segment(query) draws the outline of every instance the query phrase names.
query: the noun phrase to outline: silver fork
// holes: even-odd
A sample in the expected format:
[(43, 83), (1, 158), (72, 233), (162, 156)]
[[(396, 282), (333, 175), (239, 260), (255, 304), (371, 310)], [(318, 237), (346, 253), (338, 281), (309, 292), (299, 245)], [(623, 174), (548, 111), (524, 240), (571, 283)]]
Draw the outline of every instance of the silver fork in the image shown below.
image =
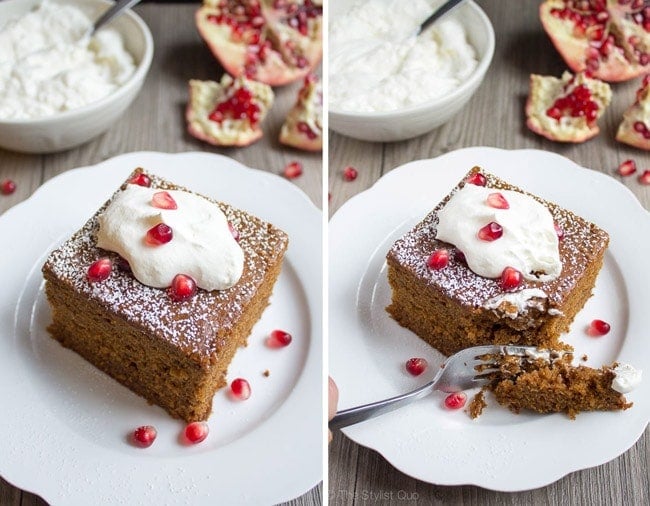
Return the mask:
[(452, 393), (485, 385), (489, 380), (490, 373), (498, 371), (494, 360), (484, 357), (488, 355), (505, 355), (526, 356), (527, 351), (538, 350), (534, 347), (497, 345), (485, 345), (465, 349), (447, 358), (433, 380), (415, 390), (398, 396), (364, 405), (351, 408), (337, 412), (329, 423), (329, 429), (338, 429), (370, 419), (402, 407), (426, 396), (435, 390)]

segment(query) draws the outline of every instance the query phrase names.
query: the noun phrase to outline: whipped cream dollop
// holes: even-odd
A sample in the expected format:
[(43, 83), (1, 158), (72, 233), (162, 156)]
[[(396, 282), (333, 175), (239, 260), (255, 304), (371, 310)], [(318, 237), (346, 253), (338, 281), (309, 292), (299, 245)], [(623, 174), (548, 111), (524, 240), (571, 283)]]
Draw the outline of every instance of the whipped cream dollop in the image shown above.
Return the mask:
[(513, 292), (507, 292), (488, 299), (483, 305), (486, 309), (498, 310), (508, 317), (513, 319), (518, 317), (519, 315), (527, 312), (529, 308), (535, 308), (541, 311), (545, 311), (545, 305), (544, 300), (547, 299), (547, 294), (542, 290), (538, 288), (528, 288)]
[[(464, 253), (469, 268), (478, 275), (489, 278), (499, 278), (506, 266), (512, 267), (521, 272), (525, 279), (533, 281), (548, 281), (558, 277), (562, 269), (559, 253), (559, 243), (552, 216), (547, 208), (531, 197), (515, 191), (501, 190), (466, 183), (461, 189), (455, 192), (438, 214), (437, 239), (453, 244)], [(478, 236), (479, 230), (493, 221), (502, 226), (503, 232), (501, 237), (492, 241), (481, 240)], [(486, 200), (491, 193), (499, 193), (506, 199), (509, 209), (500, 209), (490, 206)]]
[[(160, 209), (152, 204), (153, 195), (162, 190), (129, 184), (126, 189), (118, 193), (106, 210), (98, 217), (99, 225), (97, 244), (100, 248), (116, 252), (127, 260), (136, 279), (147, 286), (162, 288), (169, 287), (175, 275), (181, 273), (191, 276), (200, 288), (207, 290), (220, 290), (232, 287), (240, 278), (243, 271), (244, 253), (233, 237), (226, 217), (217, 205), (200, 196), (184, 191), (167, 191), (176, 203), (178, 209)], [(160, 245), (149, 245), (145, 239), (148, 230), (162, 222), (172, 228), (173, 236), (170, 242)]]
[(642, 371), (636, 369), (631, 365), (623, 363), (619, 363), (613, 370), (615, 376), (611, 384), (612, 389), (620, 393), (627, 393), (633, 390), (640, 384), (642, 377)]
[(74, 6), (55, 3), (45, 0), (33, 10), (18, 18), (0, 22), (0, 119), (19, 119), (40, 118), (75, 109), (101, 99), (113, 92), (129, 79), (135, 70), (133, 58), (125, 49), (121, 36), (114, 30), (104, 28), (91, 38), (82, 37), (93, 24), (83, 11)]
[(416, 29), (443, 1), (423, 0), (414, 0), (406, 2), (395, 0), (367, 0), (354, 3), (343, 15), (335, 16), (329, 25), (329, 104), (332, 109), (353, 112), (368, 112), (391, 111), (418, 104), (446, 95), (460, 86), (472, 73), (477, 65), (476, 52), (468, 42), (464, 27), (453, 14), (447, 16), (419, 36), (415, 36)]

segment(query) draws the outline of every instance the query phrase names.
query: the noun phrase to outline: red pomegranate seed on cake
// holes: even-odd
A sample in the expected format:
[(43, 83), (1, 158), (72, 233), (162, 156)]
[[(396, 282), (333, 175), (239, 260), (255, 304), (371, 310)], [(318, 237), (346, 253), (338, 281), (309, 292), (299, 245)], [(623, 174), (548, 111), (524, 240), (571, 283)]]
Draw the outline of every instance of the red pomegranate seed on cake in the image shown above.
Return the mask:
[(152, 205), (157, 208), (168, 210), (173, 210), (177, 209), (177, 204), (171, 195), (166, 191), (155, 192), (152, 198)]
[(557, 236), (559, 240), (562, 240), (564, 237), (564, 231), (561, 227), (557, 222), (554, 222), (554, 228)]
[(521, 272), (511, 267), (506, 267), (503, 271), (500, 280), (500, 285), (503, 290), (506, 291), (512, 290), (516, 288), (521, 284), (523, 280), (523, 276)]
[(147, 231), (146, 236), (146, 242), (150, 245), (155, 246), (159, 246), (167, 243), (171, 241), (173, 237), (173, 232), (171, 228), (167, 225), (163, 223), (158, 224)]
[(228, 226), (231, 233), (235, 241), (239, 242), (240, 238), (240, 235), (238, 231), (232, 224), (233, 223), (228, 222)]
[(414, 376), (418, 376), (424, 372), (428, 366), (428, 362), (425, 358), (416, 357), (408, 359), (405, 365), (406, 369), (410, 374)]
[(143, 173), (139, 173), (141, 174), (137, 174), (130, 179), (129, 183), (145, 187), (150, 187), (151, 185), (151, 180), (149, 176)]
[(591, 336), (602, 336), (607, 334), (610, 330), (610, 326), (607, 322), (598, 319), (594, 319), (590, 324), (586, 332)]
[(646, 185), (650, 185), (650, 169), (646, 170), (644, 170), (644, 172), (640, 175), (638, 179), (639, 183)]
[(4, 179), (0, 185), (0, 192), (4, 195), (9, 195), (14, 193), (17, 187), (15, 182), (9, 179)]
[(479, 186), (486, 186), (487, 181), (485, 176), (483, 174), (479, 173), (474, 173), (466, 179), (466, 182), (472, 184)]
[(197, 290), (196, 283), (192, 277), (184, 274), (177, 274), (173, 279), (169, 291), (169, 295), (172, 300), (178, 302), (186, 300), (194, 296)]
[(138, 446), (144, 448), (151, 446), (155, 440), (157, 436), (157, 431), (154, 426), (147, 425), (136, 428), (133, 434), (133, 442)]
[(491, 207), (498, 209), (509, 209), (509, 204), (502, 193), (496, 192), (488, 195), (487, 200), (487, 204)]
[(455, 392), (457, 393), (452, 393), (447, 396), (444, 401), (445, 407), (455, 410), (464, 407), (467, 399), (466, 393), (462, 392)]
[(503, 234), (503, 229), (498, 223), (494, 222), (490, 222), (478, 231), (478, 236), (481, 240), (490, 242), (500, 238)]
[(302, 175), (303, 167), (301, 163), (297, 161), (295, 161), (286, 165), (284, 169), (284, 176), (288, 179), (294, 179)]
[(209, 427), (207, 423), (202, 421), (192, 422), (187, 425), (184, 430), (184, 435), (187, 441), (193, 444), (197, 444), (205, 440), (209, 433)]
[(291, 334), (283, 330), (277, 329), (271, 332), (267, 340), (267, 345), (272, 348), (277, 348), (284, 347), (288, 346), (291, 342), (292, 338)]
[(438, 249), (431, 254), (427, 261), (427, 266), (431, 269), (435, 270), (439, 270), (447, 266), (449, 259), (449, 253), (447, 249)]
[(343, 176), (344, 180), (349, 182), (353, 181), (357, 178), (358, 174), (357, 170), (353, 167), (352, 166), (348, 166), (344, 169), (343, 174)]
[(88, 280), (91, 282), (99, 282), (104, 280), (108, 278), (112, 270), (112, 261), (108, 258), (104, 257), (99, 259), (91, 264), (88, 269), (87, 274)]
[(634, 173), (637, 169), (636, 163), (633, 159), (629, 159), (624, 161), (619, 165), (618, 169), (618, 173), (622, 176), (628, 176)]
[(237, 399), (242, 400), (246, 400), (250, 397), (251, 393), (251, 389), (248, 381), (242, 378), (238, 378), (233, 380), (231, 384), (231, 391), (233, 396)]

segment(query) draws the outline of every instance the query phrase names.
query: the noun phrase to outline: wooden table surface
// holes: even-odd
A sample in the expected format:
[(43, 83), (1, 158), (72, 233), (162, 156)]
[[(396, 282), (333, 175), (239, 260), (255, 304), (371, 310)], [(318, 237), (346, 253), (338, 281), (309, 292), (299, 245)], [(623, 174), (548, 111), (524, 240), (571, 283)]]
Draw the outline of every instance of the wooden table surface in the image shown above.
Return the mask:
[[(304, 174), (294, 182), (320, 207), (322, 202), (322, 162), (320, 153), (310, 154), (283, 147), (277, 140), (284, 117), (294, 103), (299, 83), (276, 90), (276, 101), (263, 126), (265, 137), (255, 144), (245, 148), (217, 149), (186, 134), (184, 111), (187, 100), (187, 83), (190, 78), (219, 79), (223, 71), (200, 38), (194, 24), (194, 13), (199, 4), (166, 4), (143, 4), (134, 9), (150, 27), (155, 43), (155, 52), (152, 66), (142, 91), (123, 117), (106, 133), (85, 145), (62, 153), (43, 155), (29, 155), (0, 150), (0, 181), (9, 178), (16, 182), (18, 190), (11, 196), (0, 195), (0, 213), (26, 199), (41, 185), (49, 179), (72, 168), (91, 165), (123, 153), (144, 150), (166, 152), (206, 151), (227, 155), (250, 167), (280, 174), (288, 162), (298, 160), (304, 164)], [(46, 504), (41, 498), (12, 486), (0, 477), (0, 506), (22, 506)], [(318, 485), (300, 497), (288, 503), (295, 506), (318, 505), (322, 503), (322, 486)]]
[[(621, 178), (613, 173), (621, 161), (632, 157), (641, 168), (650, 169), (650, 154), (615, 142), (614, 135), (624, 110), (632, 101), (640, 80), (613, 86), (613, 103), (600, 121), (601, 133), (597, 138), (583, 144), (567, 145), (551, 142), (528, 131), (524, 119), (524, 105), (528, 90), (528, 75), (534, 73), (559, 76), (566, 67), (542, 29), (537, 12), (539, 2), (506, 2), (502, 0), (478, 0), (492, 22), (496, 33), (496, 48), (493, 61), (483, 84), (461, 113), (441, 128), (415, 139), (403, 142), (379, 144), (357, 141), (330, 132), (329, 161), (330, 216), (353, 195), (366, 189), (391, 169), (415, 159), (432, 158), (455, 149), (472, 146), (489, 146), (508, 149), (529, 148), (548, 150), (565, 156), (583, 166), (610, 174), (619, 179), (637, 196), (646, 209), (650, 208), (650, 186), (640, 186), (635, 177)], [(531, 505), (554, 504), (592, 504), (633, 505), (650, 504), (650, 429), (646, 428), (645, 433), (631, 449), (609, 463), (573, 473), (546, 487), (520, 493), (500, 493), (473, 486), (439, 486), (418, 481), (396, 470), (376, 452), (356, 444), (338, 432), (329, 449), (329, 502), (334, 505), (368, 504), (362, 498), (373, 493), (389, 499), (384, 502), (394, 504)], [(344, 182), (341, 171), (348, 165), (356, 166), (360, 176), (353, 182)], [(603, 427), (604, 438), (608, 427)], [(517, 11), (512, 12), (515, 3)]]

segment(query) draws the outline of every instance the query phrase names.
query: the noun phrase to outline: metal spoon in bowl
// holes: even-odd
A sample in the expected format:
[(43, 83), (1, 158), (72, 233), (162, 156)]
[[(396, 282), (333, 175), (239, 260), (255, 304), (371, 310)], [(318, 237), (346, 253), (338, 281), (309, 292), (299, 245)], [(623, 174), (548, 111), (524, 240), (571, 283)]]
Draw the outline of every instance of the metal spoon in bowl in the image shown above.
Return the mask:
[(415, 34), (417, 36), (421, 34), (425, 30), (432, 24), (464, 1), (465, 0), (448, 0), (435, 11), (426, 19), (421, 23), (418, 29)]
[(82, 38), (87, 39), (89, 38), (104, 25), (113, 19), (123, 11), (139, 3), (142, 0), (119, 0), (99, 17)]

